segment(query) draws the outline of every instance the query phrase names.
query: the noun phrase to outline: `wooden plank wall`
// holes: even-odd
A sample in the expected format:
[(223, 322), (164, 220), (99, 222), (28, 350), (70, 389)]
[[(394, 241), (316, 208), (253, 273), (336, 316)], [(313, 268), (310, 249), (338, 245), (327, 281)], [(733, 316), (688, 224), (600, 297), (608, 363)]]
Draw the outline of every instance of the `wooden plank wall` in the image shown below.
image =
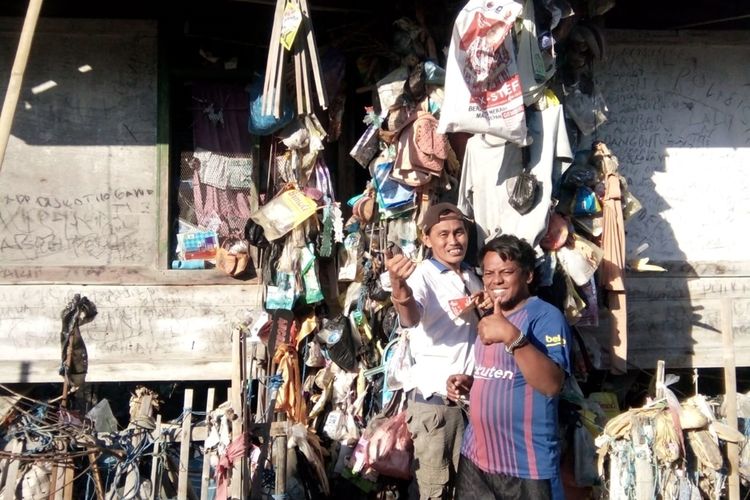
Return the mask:
[(152, 380), (214, 380), (230, 378), (231, 358), (231, 333), (233, 325), (249, 318), (257, 317), (260, 290), (259, 286), (168, 286), (148, 285), (138, 286), (17, 285), (0, 287), (0, 382), (59, 382), (61, 312), (68, 300), (76, 293), (87, 296), (97, 306), (98, 314), (94, 321), (81, 327), (89, 358), (89, 381)]
[[(668, 368), (711, 367), (723, 367), (723, 356), (721, 302), (725, 299), (731, 300), (735, 358), (737, 366), (750, 366), (750, 271), (750, 263), (664, 263), (669, 273), (630, 273), (626, 281), (628, 301), (628, 363), (643, 369), (655, 369), (658, 360), (665, 360)], [(609, 339), (608, 323), (602, 322), (599, 328), (584, 328), (604, 346)]]

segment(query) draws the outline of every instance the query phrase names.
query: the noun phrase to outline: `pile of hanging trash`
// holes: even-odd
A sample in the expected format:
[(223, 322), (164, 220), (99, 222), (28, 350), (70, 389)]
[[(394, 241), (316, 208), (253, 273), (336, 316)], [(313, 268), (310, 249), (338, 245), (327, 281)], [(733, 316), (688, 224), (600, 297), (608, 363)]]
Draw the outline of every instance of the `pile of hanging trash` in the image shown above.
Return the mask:
[(608, 421), (595, 441), (597, 452), (597, 466), (588, 468), (580, 473), (602, 478), (603, 489), (600, 498), (620, 500), (660, 498), (669, 499), (720, 499), (724, 494), (730, 465), (727, 454), (727, 444), (735, 444), (740, 448), (739, 474), (744, 486), (750, 481), (750, 446), (747, 446), (750, 400), (747, 395), (739, 395), (737, 412), (743, 431), (734, 428), (721, 421), (726, 416), (726, 407), (721, 398), (710, 398), (697, 394), (680, 402), (669, 389), (665, 388), (666, 397), (652, 401), (640, 408), (634, 408), (615, 416)]

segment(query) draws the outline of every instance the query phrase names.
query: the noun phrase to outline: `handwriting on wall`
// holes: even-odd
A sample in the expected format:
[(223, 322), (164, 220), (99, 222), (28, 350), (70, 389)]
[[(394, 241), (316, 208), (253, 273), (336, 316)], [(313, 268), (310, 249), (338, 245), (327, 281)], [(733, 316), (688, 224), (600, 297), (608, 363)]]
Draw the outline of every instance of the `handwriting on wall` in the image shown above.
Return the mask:
[[(156, 24), (149, 21), (55, 20), (40, 23), (25, 73), (21, 101), (16, 112), (0, 183), (0, 266), (145, 266), (155, 261), (157, 244), (157, 175), (156, 134), (157, 115)], [(9, 26), (0, 19), (0, 57), (14, 52), (18, 37)], [(42, 92), (33, 92), (32, 87), (53, 80), (55, 85)], [(9, 66), (0, 68), (0, 86), (7, 82)]]
[[(251, 297), (257, 297), (257, 290), (251, 286), (205, 286), (183, 287), (155, 286), (87, 286), (0, 286), (0, 365), (9, 364), (51, 362), (58, 363), (60, 358), (59, 334), (61, 329), (60, 312), (75, 292), (85, 295), (97, 306), (98, 315), (92, 322), (83, 326), (82, 330), (92, 368), (99, 364), (123, 364), (123, 371), (130, 364), (157, 362), (161, 365), (181, 365), (195, 361), (214, 360), (231, 361), (231, 334), (233, 325), (255, 315), (259, 305), (252, 302)], [(14, 372), (0, 377), (5, 381), (16, 381)], [(57, 373), (49, 373), (49, 380), (57, 380)]]
[(142, 219), (150, 220), (154, 218), (152, 211), (155, 204), (154, 190), (149, 188), (128, 188), (124, 187), (95, 193), (87, 193), (66, 197), (26, 192), (0, 192), (0, 263), (7, 264), (23, 263), (68, 265), (72, 263), (105, 264), (135, 264), (153, 258), (154, 234), (143, 235)]
[[(620, 160), (621, 171), (628, 179), (633, 192), (645, 207), (627, 226), (629, 248), (634, 249), (647, 242), (650, 247), (646, 254), (655, 260), (690, 260), (695, 261), (746, 260), (747, 256), (735, 229), (750, 220), (750, 207), (744, 200), (750, 184), (747, 168), (750, 157), (750, 78), (745, 63), (750, 57), (750, 46), (711, 46), (711, 40), (665, 44), (646, 41), (633, 43), (622, 40), (612, 45), (607, 62), (597, 69), (597, 79), (609, 109), (609, 120), (597, 135), (608, 143)], [(707, 209), (707, 193), (722, 193), (720, 204), (725, 210)]]

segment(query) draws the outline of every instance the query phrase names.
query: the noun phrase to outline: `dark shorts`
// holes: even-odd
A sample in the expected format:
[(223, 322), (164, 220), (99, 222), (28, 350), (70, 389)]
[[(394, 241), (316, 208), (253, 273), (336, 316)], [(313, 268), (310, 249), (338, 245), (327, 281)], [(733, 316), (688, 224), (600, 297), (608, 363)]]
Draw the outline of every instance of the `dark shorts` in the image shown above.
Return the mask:
[(526, 479), (514, 477), (504, 474), (494, 474), (485, 472), (478, 468), (473, 462), (462, 455), (459, 462), (456, 487), (455, 500), (552, 500), (551, 480)]

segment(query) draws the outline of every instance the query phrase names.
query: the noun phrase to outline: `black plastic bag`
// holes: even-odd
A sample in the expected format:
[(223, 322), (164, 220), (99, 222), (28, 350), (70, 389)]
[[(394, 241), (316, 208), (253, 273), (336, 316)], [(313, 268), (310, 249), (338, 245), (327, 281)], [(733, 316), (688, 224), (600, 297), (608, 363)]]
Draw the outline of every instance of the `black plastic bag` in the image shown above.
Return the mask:
[(509, 203), (514, 209), (522, 215), (524, 215), (531, 211), (535, 203), (538, 186), (538, 182), (535, 176), (527, 170), (525, 168), (519, 175), (509, 181), (508, 185)]

